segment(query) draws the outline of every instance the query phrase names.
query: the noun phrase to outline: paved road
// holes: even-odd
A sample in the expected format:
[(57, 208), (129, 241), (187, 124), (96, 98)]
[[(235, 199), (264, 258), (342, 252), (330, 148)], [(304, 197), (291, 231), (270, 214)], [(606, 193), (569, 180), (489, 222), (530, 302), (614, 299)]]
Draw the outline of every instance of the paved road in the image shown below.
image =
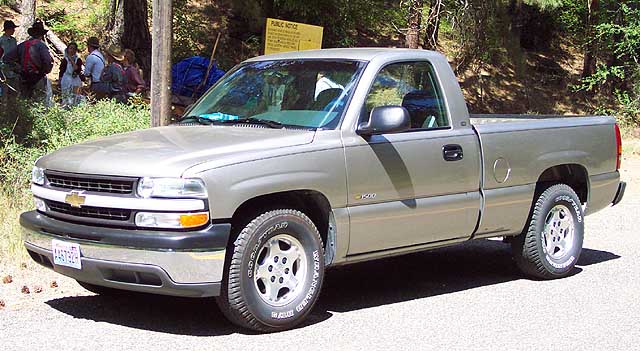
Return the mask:
[(0, 347), (7, 350), (22, 349), (41, 350), (91, 349), (146, 350), (154, 349), (287, 350), (368, 349), (372, 350), (433, 349), (601, 350), (610, 348), (616, 350), (638, 349), (640, 342), (640, 237), (637, 230), (640, 223), (640, 189), (632, 187), (624, 203), (587, 218), (585, 246), (575, 274), (569, 278), (553, 281), (533, 281), (522, 278), (512, 262), (508, 245), (494, 241), (473, 242), (456, 247), (350, 266), (329, 271), (319, 303), (307, 324), (295, 330), (267, 335), (252, 334), (229, 325), (211, 300), (194, 300), (140, 295), (111, 299), (95, 296), (67, 296), (0, 312)]

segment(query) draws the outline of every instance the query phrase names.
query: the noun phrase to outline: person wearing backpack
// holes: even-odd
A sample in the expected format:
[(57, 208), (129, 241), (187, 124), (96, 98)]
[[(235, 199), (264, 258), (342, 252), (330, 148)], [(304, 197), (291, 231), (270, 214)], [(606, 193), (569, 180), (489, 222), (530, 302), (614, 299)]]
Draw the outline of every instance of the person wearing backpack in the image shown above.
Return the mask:
[(46, 75), (52, 71), (53, 67), (53, 60), (46, 44), (42, 41), (47, 32), (42, 21), (37, 20), (28, 31), (31, 38), (19, 44), (15, 50), (4, 54), (3, 61), (17, 63), (20, 67), (20, 75), (22, 83), (22, 94), (26, 97), (30, 98), (35, 97), (45, 97), (47, 86), (47, 82)]
[(100, 50), (100, 44), (98, 38), (94, 37), (90, 37), (87, 41), (87, 49), (89, 53), (85, 61), (84, 76), (89, 79), (90, 88), (93, 92), (93, 84), (100, 82), (101, 77), (104, 69), (106, 65), (106, 61), (104, 56)]
[(110, 46), (105, 52), (108, 64), (104, 69), (100, 78), (100, 81), (96, 83), (92, 83), (91, 90), (95, 93), (97, 98), (112, 98), (119, 102), (126, 103), (125, 86), (127, 82), (125, 72), (121, 62), (124, 60), (124, 53), (118, 46)]

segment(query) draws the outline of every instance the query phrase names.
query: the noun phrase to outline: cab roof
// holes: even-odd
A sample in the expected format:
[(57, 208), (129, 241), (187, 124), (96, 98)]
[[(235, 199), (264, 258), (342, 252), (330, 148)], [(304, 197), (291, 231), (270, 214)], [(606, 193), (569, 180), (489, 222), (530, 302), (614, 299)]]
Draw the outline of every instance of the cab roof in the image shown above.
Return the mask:
[(417, 49), (395, 48), (338, 48), (334, 49), (311, 50), (290, 52), (259, 56), (245, 61), (247, 62), (267, 61), (278, 60), (305, 59), (339, 59), (365, 61), (370, 61), (374, 59), (397, 59), (405, 57), (410, 60), (417, 57), (428, 58), (434, 58), (443, 54), (432, 51)]

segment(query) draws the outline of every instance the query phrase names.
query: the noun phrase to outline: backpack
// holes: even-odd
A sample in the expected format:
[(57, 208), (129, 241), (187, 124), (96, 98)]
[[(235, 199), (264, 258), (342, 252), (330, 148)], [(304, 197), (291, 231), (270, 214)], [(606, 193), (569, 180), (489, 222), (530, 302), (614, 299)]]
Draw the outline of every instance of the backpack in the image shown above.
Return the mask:
[(24, 42), (22, 62), (22, 73), (23, 83), (28, 87), (32, 87), (42, 79), (46, 75), (41, 73), (40, 74), (40, 69), (36, 64), (33, 59), (31, 53), (31, 49), (33, 45), (37, 44), (38, 40), (37, 39), (33, 39)]

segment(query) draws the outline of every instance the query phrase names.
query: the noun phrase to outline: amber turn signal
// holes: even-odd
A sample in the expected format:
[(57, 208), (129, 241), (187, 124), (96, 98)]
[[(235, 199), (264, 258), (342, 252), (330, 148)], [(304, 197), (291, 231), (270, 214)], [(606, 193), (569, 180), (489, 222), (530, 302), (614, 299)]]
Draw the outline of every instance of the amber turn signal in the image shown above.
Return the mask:
[(201, 226), (207, 223), (209, 219), (208, 213), (196, 213), (192, 214), (185, 214), (180, 216), (180, 223), (183, 228), (188, 228)]

